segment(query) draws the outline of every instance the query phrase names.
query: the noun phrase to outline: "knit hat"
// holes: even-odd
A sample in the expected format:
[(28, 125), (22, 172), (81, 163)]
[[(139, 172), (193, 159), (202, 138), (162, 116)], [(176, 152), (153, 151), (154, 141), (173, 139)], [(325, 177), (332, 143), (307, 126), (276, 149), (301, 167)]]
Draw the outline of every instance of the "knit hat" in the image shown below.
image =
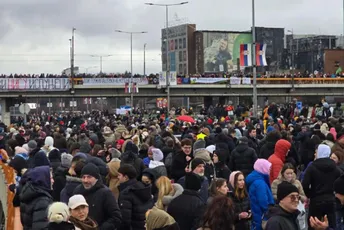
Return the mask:
[(339, 177), (339, 178), (335, 180), (334, 185), (334, 192), (339, 194), (344, 195), (344, 176), (343, 176)]
[(202, 178), (198, 175), (194, 173), (190, 172), (192, 173), (186, 173), (185, 178), (185, 189), (193, 190), (195, 191), (199, 191), (201, 189), (202, 183)]
[(248, 144), (248, 138), (244, 136), (245, 137), (240, 137), (239, 139), (239, 143)]
[(331, 149), (328, 145), (322, 144), (321, 143), (318, 147), (317, 152), (317, 159), (323, 158), (327, 158), (329, 157), (331, 153)]
[(121, 156), (121, 152), (115, 148), (110, 148), (108, 151), (111, 155), (112, 158), (120, 158)]
[(198, 165), (205, 164), (205, 163), (202, 159), (198, 158), (196, 158), (192, 160), (191, 163), (191, 171), (192, 171), (196, 168), (197, 168)]
[(196, 151), (198, 149), (204, 149), (206, 145), (206, 142), (202, 139), (200, 139), (196, 141), (193, 145), (193, 151)]
[(48, 213), (48, 218), (49, 222), (59, 223), (63, 222), (67, 222), (70, 215), (69, 208), (65, 203), (61, 202), (55, 202), (49, 206)]
[(75, 195), (69, 198), (68, 205), (69, 208), (73, 210), (74, 209), (82, 205), (84, 205), (88, 207), (89, 206), (85, 199), (83, 195), (78, 194), (76, 195)]
[(164, 156), (161, 150), (157, 148), (153, 148), (152, 150), (153, 156), (153, 160), (156, 161), (162, 161), (164, 157)]
[(73, 157), (72, 155), (67, 153), (63, 153), (61, 156), (61, 166), (66, 168), (70, 168), (71, 166), (72, 161)]
[(132, 165), (128, 164), (123, 164), (123, 166), (122, 164), (118, 170), (118, 172), (125, 176), (128, 176), (129, 179), (133, 179), (137, 177), (137, 173), (135, 168)]
[(16, 156), (10, 161), (9, 166), (16, 170), (18, 176), (21, 176), (21, 173), (22, 169), (27, 168), (28, 168), (28, 165), (26, 160), (22, 157), (18, 155), (19, 156)]
[(210, 146), (206, 147), (206, 150), (211, 154), (213, 154), (216, 148), (215, 145), (208, 145)]
[(80, 142), (80, 149), (79, 147), (80, 152), (88, 154), (92, 149), (92, 148), (88, 142)]
[(17, 146), (16, 148), (15, 146), (15, 155), (22, 153), (28, 154), (27, 153), (29, 152), (27, 150), (22, 147)]
[(215, 132), (217, 134), (221, 133), (222, 131), (221, 127), (216, 127)]
[(255, 163), (254, 164), (254, 170), (256, 170), (256, 171), (265, 175), (269, 175), (271, 166), (271, 164), (268, 160), (264, 159), (257, 159)]
[(32, 150), (37, 148), (37, 142), (35, 140), (30, 140), (28, 143), (29, 150), (30, 148)]
[(298, 193), (299, 193), (299, 191), (297, 187), (290, 183), (286, 181), (284, 181), (278, 185), (277, 190), (277, 200), (280, 201), (282, 200), (290, 194), (295, 192)]
[(89, 164), (86, 164), (83, 168), (81, 172), (81, 176), (85, 175), (89, 175), (95, 177), (93, 178), (99, 179), (100, 177), (100, 173), (98, 167), (92, 163), (87, 163)]
[(51, 147), (55, 146), (54, 145), (54, 140), (51, 136), (47, 136), (45, 139), (44, 145)]
[(24, 144), (22, 147), (26, 150), (27, 153), (31, 151), (30, 150), (28, 146), (28, 144)]
[(236, 174), (241, 173), (241, 171), (234, 171), (230, 174), (229, 181), (233, 189), (235, 188), (235, 183), (234, 185), (235, 179)]

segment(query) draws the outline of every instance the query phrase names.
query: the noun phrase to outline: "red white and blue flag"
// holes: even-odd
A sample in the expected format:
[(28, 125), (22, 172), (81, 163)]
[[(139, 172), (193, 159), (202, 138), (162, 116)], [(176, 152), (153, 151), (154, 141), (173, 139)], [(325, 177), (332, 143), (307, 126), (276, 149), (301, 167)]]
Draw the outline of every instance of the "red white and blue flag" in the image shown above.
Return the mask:
[(240, 66), (246, 66), (244, 67), (252, 66), (251, 49), (252, 44), (241, 44), (240, 47)]
[(256, 46), (256, 66), (267, 66), (266, 57), (266, 49), (267, 45), (265, 44), (261, 44), (257, 43)]

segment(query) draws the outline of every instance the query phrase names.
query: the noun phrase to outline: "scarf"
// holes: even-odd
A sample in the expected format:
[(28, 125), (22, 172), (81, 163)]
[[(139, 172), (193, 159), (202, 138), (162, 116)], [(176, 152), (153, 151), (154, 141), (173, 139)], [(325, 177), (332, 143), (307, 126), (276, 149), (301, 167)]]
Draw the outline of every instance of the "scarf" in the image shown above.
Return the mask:
[(80, 228), (82, 230), (98, 230), (98, 224), (89, 217), (87, 217), (85, 221), (82, 221), (75, 218), (71, 216), (70, 215), (69, 221), (75, 225), (75, 227)]
[(153, 230), (159, 228), (161, 228), (174, 224), (175, 222), (174, 218), (164, 211), (157, 208), (158, 207), (153, 207), (150, 211), (146, 221), (147, 226), (146, 229), (149, 230)]

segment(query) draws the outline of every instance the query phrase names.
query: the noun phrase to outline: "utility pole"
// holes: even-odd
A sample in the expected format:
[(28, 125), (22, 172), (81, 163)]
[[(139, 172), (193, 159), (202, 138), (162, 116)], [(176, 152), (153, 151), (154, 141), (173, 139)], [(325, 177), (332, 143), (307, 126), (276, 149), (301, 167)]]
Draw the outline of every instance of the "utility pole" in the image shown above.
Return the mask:
[[(74, 101), (74, 92), (75, 94), (74, 87), (74, 76), (75, 78), (74, 69), (74, 65), (75, 49), (74, 36), (76, 28), (73, 27), (72, 30), (71, 48), (71, 71), (72, 87), (72, 92), (71, 90), (72, 97), (72, 101)], [(72, 110), (74, 113), (74, 106)]]
[(252, 46), (252, 55), (253, 73), (253, 116), (257, 118), (258, 112), (258, 108), (257, 87), (257, 82), (256, 63), (256, 43), (255, 24), (255, 0), (252, 0), (252, 37), (253, 41)]
[(147, 45), (145, 42), (144, 47), (144, 58), (143, 69), (144, 67), (143, 71), (143, 75), (146, 76), (146, 45)]

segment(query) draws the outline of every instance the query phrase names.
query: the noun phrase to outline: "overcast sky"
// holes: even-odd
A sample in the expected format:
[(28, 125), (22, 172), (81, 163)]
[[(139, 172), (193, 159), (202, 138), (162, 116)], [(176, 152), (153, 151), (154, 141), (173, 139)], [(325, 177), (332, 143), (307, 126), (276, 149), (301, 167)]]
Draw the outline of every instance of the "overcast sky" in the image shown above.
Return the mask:
[[(133, 73), (143, 73), (143, 45), (147, 42), (146, 63), (147, 73), (158, 73), (161, 68), (160, 45), (160, 32), (165, 24), (165, 9), (161, 7), (144, 5), (148, 0), (0, 0), (0, 73), (4, 74), (15, 73), (58, 73), (69, 66), (69, 41), (73, 27), (77, 28), (75, 35), (75, 50), (76, 58), (75, 63), (83, 73), (87, 67), (89, 72), (99, 72), (100, 68), (99, 58), (90, 57), (90, 55), (114, 55), (103, 59), (103, 72), (123, 72), (130, 69), (130, 38), (128, 34), (115, 33), (114, 30), (145, 31), (149, 33), (136, 35), (133, 39)], [(256, 4), (256, 25), (260, 26), (293, 29), (295, 34), (328, 34), (339, 35), (343, 33), (343, 12), (342, 0), (258, 0)], [(207, 30), (249, 30), (251, 25), (251, 0), (190, 0), (188, 5), (171, 7), (169, 12), (171, 24), (178, 24), (177, 17), (180, 21), (198, 24), (196, 29)], [(178, 0), (150, 0), (154, 3), (178, 3)]]

